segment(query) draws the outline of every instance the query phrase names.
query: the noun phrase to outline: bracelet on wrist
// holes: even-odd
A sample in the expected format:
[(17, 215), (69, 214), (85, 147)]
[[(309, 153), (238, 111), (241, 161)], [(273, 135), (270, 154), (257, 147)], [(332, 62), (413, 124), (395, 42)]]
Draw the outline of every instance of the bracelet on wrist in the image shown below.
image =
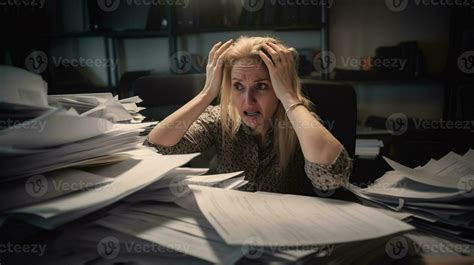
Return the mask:
[(304, 104), (300, 102), (296, 103), (294, 103), (289, 106), (285, 111), (285, 113), (287, 113), (291, 110), (295, 108), (300, 105), (303, 105), (304, 107)]

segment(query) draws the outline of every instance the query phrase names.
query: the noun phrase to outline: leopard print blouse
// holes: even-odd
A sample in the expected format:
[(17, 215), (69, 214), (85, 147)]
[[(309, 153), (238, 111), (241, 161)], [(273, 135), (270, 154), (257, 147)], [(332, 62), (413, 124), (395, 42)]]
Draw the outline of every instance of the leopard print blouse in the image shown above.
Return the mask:
[(332, 165), (324, 165), (313, 163), (305, 159), (299, 145), (284, 176), (280, 169), (278, 158), (273, 144), (272, 129), (268, 130), (265, 144), (259, 146), (255, 137), (246, 125), (242, 124), (235, 137), (228, 135), (222, 135), (222, 129), (220, 121), (220, 106), (209, 106), (190, 127), (179, 143), (171, 147), (156, 145), (146, 140), (145, 144), (156, 148), (159, 153), (166, 154), (180, 154), (201, 152), (214, 145), (216, 149), (217, 163), (217, 172), (222, 173), (244, 171), (245, 179), (250, 182), (238, 189), (242, 190), (314, 195), (313, 187), (319, 190), (333, 189), (341, 186), (347, 182), (352, 169), (352, 161), (344, 147)]

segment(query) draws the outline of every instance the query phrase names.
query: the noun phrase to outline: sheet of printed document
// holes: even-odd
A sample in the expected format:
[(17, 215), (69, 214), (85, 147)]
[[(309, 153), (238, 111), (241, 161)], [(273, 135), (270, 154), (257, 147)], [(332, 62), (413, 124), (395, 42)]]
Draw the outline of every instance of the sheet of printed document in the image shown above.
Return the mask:
[(0, 131), (0, 145), (23, 149), (47, 148), (74, 142), (100, 135), (111, 129), (113, 125), (108, 120), (90, 117), (81, 117), (72, 109), (68, 111), (60, 109), (54, 109), (37, 118), (23, 122), (21, 125), (5, 129)]
[(72, 108), (76, 109), (80, 113), (82, 113), (104, 103), (108, 100), (112, 99), (113, 97), (112, 93), (89, 93), (91, 94), (85, 93), (87, 94), (66, 94), (52, 95), (48, 95), (48, 102), (51, 106), (68, 108)]
[(20, 68), (4, 65), (0, 65), (0, 103), (5, 103), (18, 105), (44, 108), (48, 108), (47, 95), (47, 84), (40, 75), (28, 71)]
[(383, 214), (371, 208), (356, 203), (320, 198), (291, 195), (276, 195), (265, 193), (253, 193), (192, 185), (188, 185), (194, 194), (199, 207), (208, 220), (228, 244), (244, 244), (250, 240), (254, 241), (255, 245), (267, 246), (282, 245), (298, 246), (303, 245), (335, 244), (377, 238), (413, 229), (413, 227), (407, 224)]
[(380, 178), (375, 181), (375, 183), (366, 188), (362, 189), (352, 186), (348, 187), (356, 188), (362, 193), (378, 197), (382, 200), (385, 199), (394, 198), (397, 200), (401, 198), (405, 200), (418, 201), (451, 201), (457, 199), (465, 199), (465, 192), (457, 189), (435, 187), (414, 181), (397, 171), (389, 171)]
[(89, 164), (97, 164), (108, 160), (113, 161), (120, 161), (125, 155), (119, 152), (125, 151), (142, 147), (141, 143), (144, 141), (144, 137), (139, 135), (149, 123), (145, 124), (114, 124), (110, 130), (97, 136), (52, 148), (44, 149), (35, 149), (3, 148), (0, 156), (3, 157), (0, 163), (5, 169), (0, 172), (1, 181), (5, 181), (29, 176), (67, 167)]
[(186, 196), (191, 192), (188, 187), (189, 184), (219, 187), (225, 189), (230, 189), (239, 187), (242, 183), (246, 183), (242, 175), (243, 171), (238, 172), (208, 175), (190, 175), (186, 176), (178, 175), (174, 175), (174, 178), (169, 178), (174, 174), (167, 174), (163, 182), (168, 184), (163, 188), (162, 179), (142, 190), (124, 199), (128, 202), (153, 201), (171, 202), (176, 200), (181, 197)]
[(448, 154), (439, 160), (431, 160), (429, 163), (422, 167), (413, 169), (405, 166), (385, 157), (384, 158), (391, 167), (402, 174), (406, 177), (414, 181), (437, 187), (456, 189), (463, 189), (464, 185), (460, 185), (462, 179), (470, 176), (474, 179), (474, 164), (470, 156), (473, 151), (469, 151), (465, 156), (461, 156), (452, 152)]
[(177, 167), (184, 165), (199, 154), (173, 155), (166, 156), (157, 154), (147, 149), (147, 153), (138, 159), (131, 159), (115, 164), (91, 170), (90, 172), (96, 175), (115, 178), (113, 182), (105, 186), (107, 193), (99, 188), (84, 192), (70, 194), (62, 197), (34, 205), (9, 211), (10, 214), (18, 213), (36, 215), (45, 218), (51, 218), (69, 212), (76, 211), (90, 207), (108, 205), (119, 200), (152, 183), (168, 172)]
[(1, 181), (5, 181), (27, 177), (37, 174), (72, 166), (83, 163), (86, 160), (94, 159), (101, 156), (110, 155), (114, 155), (120, 152), (140, 148), (143, 139), (134, 132), (111, 132), (93, 138), (53, 148), (48, 151), (25, 156), (8, 157), (1, 160), (0, 165), (5, 165), (5, 170), (0, 172)]
[(92, 109), (89, 110), (81, 114), (81, 116), (87, 116), (92, 117), (103, 118), (109, 120), (113, 122), (126, 121), (133, 119), (133, 118), (127, 110), (119, 101), (117, 96), (113, 97), (115, 98), (110, 99), (105, 102), (100, 104)]
[(46, 173), (40, 176), (39, 175), (26, 179), (19, 180), (0, 187), (0, 200), (2, 203), (0, 206), (0, 210), (4, 210), (37, 203), (59, 197), (74, 192), (85, 190), (89, 190), (109, 183), (113, 181), (113, 179), (93, 174), (85, 171), (71, 168), (60, 170)]
[[(123, 216), (108, 216), (96, 222), (98, 224), (111, 229), (135, 236), (135, 237), (164, 246), (213, 263), (226, 264), (233, 264), (245, 254), (240, 246), (230, 246), (222, 242), (211, 240), (181, 231), (170, 228), (153, 221), (153, 218), (143, 219), (130, 218)], [(183, 249), (184, 245), (188, 248)]]

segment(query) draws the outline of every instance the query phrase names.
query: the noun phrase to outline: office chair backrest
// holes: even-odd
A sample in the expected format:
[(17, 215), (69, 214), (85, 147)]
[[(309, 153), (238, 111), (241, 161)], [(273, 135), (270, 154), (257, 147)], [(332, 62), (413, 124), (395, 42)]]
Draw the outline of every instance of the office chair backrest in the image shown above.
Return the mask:
[(152, 75), (142, 77), (137, 79), (134, 83), (132, 89), (133, 94), (141, 97), (144, 101), (139, 105), (148, 108), (141, 113), (148, 118), (155, 120), (162, 120), (180, 107), (185, 104), (201, 91), (205, 83), (205, 74), (171, 75), (152, 74)]
[(342, 143), (350, 155), (354, 159), (355, 151), (356, 127), (357, 119), (357, 103), (355, 91), (352, 85), (334, 82), (324, 81), (303, 80), (303, 93), (308, 96), (315, 105), (315, 112), (324, 120), (324, 124), (329, 131)]

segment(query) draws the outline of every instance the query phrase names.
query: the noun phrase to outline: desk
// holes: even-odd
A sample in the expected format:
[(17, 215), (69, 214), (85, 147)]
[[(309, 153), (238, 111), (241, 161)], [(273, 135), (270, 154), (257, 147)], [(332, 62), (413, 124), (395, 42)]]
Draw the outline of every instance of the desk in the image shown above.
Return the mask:
[[(82, 229), (95, 220), (103, 216), (105, 211), (106, 212), (120, 205), (117, 203), (70, 224), (52, 231), (45, 232), (25, 224), (17, 222), (8, 222), (0, 231), (0, 237), (3, 243), (7, 241), (24, 246), (30, 244), (46, 245), (46, 255), (40, 256), (8, 253), (10, 257), (5, 257), (5, 253), (0, 253), (0, 260), (1, 264), (43, 264), (72, 264), (70, 263), (59, 262), (57, 254), (54, 250), (61, 242), (61, 237), (66, 233), (74, 231), (78, 229)], [(447, 246), (446, 240), (439, 239), (427, 241), (429, 234), (414, 231), (404, 234), (411, 239), (421, 243), (421, 247), (415, 249), (420, 256), (409, 256), (393, 259), (387, 259), (395, 264), (425, 264), (432, 265), (474, 264), (474, 246), (470, 245), (471, 256), (465, 257), (457, 256), (453, 253), (447, 253), (439, 246)], [(110, 259), (106, 259), (100, 256), (97, 250), (98, 241), (91, 239), (87, 248), (92, 251), (93, 258), (85, 254), (75, 256), (77, 262), (82, 259), (90, 259), (89, 264), (131, 264), (130, 262), (124, 263), (122, 259), (133, 259), (133, 256), (128, 255), (120, 255), (116, 258)], [(261, 264), (259, 259), (244, 258), (236, 264)], [(69, 243), (81, 249), (85, 249), (84, 242), (75, 241)], [(315, 264), (315, 259), (308, 259), (300, 264)], [(183, 256), (176, 257), (176, 264), (183, 264)], [(193, 260), (192, 264), (200, 264), (201, 260)], [(373, 254), (376, 250), (372, 249), (366, 255)], [(383, 255), (385, 250), (381, 247), (380, 251)], [(160, 264), (158, 257), (154, 264)], [(465, 248), (464, 245), (457, 245), (461, 248)], [(169, 259), (166, 264), (172, 264)], [(188, 259), (186, 264), (190, 264)]]

